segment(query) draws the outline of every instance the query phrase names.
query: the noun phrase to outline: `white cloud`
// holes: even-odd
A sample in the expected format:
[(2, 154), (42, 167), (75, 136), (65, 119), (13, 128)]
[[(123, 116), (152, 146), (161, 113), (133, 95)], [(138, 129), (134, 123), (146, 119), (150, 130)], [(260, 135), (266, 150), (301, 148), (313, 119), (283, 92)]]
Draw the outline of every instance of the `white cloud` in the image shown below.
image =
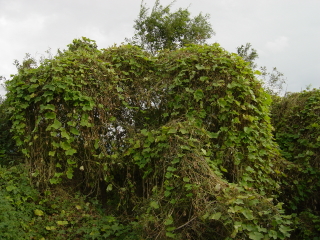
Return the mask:
[(5, 26), (7, 25), (7, 19), (6, 21), (5, 17), (1, 17), (0, 20), (0, 25)]
[(271, 51), (274, 53), (280, 52), (284, 50), (288, 45), (288, 38), (284, 36), (282, 36), (277, 38), (273, 41), (271, 41), (267, 42), (266, 47)]

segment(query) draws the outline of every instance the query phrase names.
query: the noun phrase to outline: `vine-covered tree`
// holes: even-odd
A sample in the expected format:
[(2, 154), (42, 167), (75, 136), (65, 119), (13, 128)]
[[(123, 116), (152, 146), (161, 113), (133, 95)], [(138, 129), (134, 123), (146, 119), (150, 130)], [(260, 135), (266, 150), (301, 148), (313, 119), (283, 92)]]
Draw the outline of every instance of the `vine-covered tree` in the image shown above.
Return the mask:
[(140, 11), (134, 25), (135, 33), (132, 39), (126, 39), (127, 41), (144, 49), (153, 54), (162, 49), (168, 49), (173, 50), (192, 43), (197, 44), (202, 44), (213, 35), (215, 34), (210, 23), (208, 22), (209, 16), (208, 14), (204, 15), (201, 13), (193, 18), (190, 17), (190, 13), (187, 8), (185, 9), (180, 8), (175, 12), (171, 12), (171, 7), (174, 2), (164, 7), (161, 5), (159, 0), (156, 1), (150, 14), (146, 5), (142, 0)]

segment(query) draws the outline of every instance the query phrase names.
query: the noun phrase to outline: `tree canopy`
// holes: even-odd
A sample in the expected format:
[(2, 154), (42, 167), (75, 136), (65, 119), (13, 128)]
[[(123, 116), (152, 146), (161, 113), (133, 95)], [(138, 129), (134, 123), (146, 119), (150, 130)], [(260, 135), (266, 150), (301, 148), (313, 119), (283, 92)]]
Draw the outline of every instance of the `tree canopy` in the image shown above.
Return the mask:
[(164, 7), (161, 5), (159, 0), (156, 1), (149, 16), (149, 9), (143, 1), (142, 1), (139, 14), (134, 25), (135, 33), (132, 39), (126, 39), (131, 43), (140, 47), (153, 54), (162, 49), (167, 49), (174, 50), (188, 44), (202, 44), (214, 34), (214, 32), (209, 21), (209, 14), (204, 15), (201, 13), (193, 18), (190, 17), (190, 12), (186, 9), (179, 8), (176, 12), (171, 12), (172, 3)]

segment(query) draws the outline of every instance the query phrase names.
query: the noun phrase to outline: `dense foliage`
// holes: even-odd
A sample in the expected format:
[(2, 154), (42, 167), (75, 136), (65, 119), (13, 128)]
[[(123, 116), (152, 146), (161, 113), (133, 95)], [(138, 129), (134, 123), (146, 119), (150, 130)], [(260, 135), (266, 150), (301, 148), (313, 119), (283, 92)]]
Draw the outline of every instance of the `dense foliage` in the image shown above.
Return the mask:
[(320, 171), (320, 89), (315, 89), (310, 91), (304, 91), (300, 93), (289, 93), (280, 100), (274, 103), (272, 109), (272, 116), (276, 140), (282, 151), (282, 155), (293, 164), (286, 172), (288, 178), (283, 187), (283, 193), (281, 197), (287, 204), (288, 211), (299, 216), (299, 228), (297, 231), (297, 239), (319, 239), (320, 231)]
[(206, 46), (193, 45), (174, 51), (161, 51), (156, 57), (131, 45), (98, 50), (94, 42), (84, 39), (74, 41), (67, 50), (50, 60), (46, 60), (38, 68), (23, 68), (7, 83), (9, 108), (11, 116), (13, 137), (24, 154), (32, 181), (42, 192), (52, 188), (66, 188), (73, 193), (79, 191), (84, 194), (98, 194), (108, 215), (112, 214), (128, 226), (134, 223), (142, 229), (140, 236), (149, 239), (181, 238), (194, 239), (284, 239), (290, 236), (292, 221), (282, 210), (282, 203), (276, 200), (280, 193), (280, 180), (284, 178), (283, 170), (287, 167), (287, 162), (282, 158), (272, 137), (269, 113), (270, 97), (264, 92), (248, 64), (237, 55), (228, 53), (217, 44)]
[(150, 14), (143, 1), (135, 25), (135, 35), (126, 41), (131, 44), (99, 50), (96, 43), (88, 38), (76, 39), (63, 51), (59, 51), (55, 57), (42, 58), (39, 65), (28, 53), (21, 64), (15, 61), (18, 72), (6, 85), (8, 92), (6, 99), (0, 98), (0, 239), (217, 239), (249, 239), (258, 240), (273, 239), (320, 240), (320, 167), (320, 90), (316, 89), (279, 96), (284, 82), (283, 74), (274, 69), (270, 74), (265, 67), (258, 68), (254, 61), (259, 56), (249, 43), (236, 49), (238, 54), (228, 53), (217, 44), (201, 46), (214, 33), (206, 14), (191, 18), (188, 9), (170, 10), (172, 3), (164, 8), (157, 0)]
[(12, 124), (10, 120), (11, 115), (7, 112), (9, 107), (8, 103), (4, 98), (0, 97), (0, 134), (1, 132), (0, 139), (0, 158), (1, 164), (7, 164), (5, 165), (17, 163), (15, 162), (19, 160), (21, 156), (21, 155), (13, 139), (13, 135), (10, 131)]
[(140, 230), (133, 225), (122, 225), (114, 216), (105, 214), (98, 206), (97, 201), (85, 201), (84, 197), (74, 194), (70, 194), (61, 188), (44, 191), (42, 195), (38, 190), (30, 186), (29, 178), (24, 165), (18, 165), (13, 167), (7, 168), (0, 167), (0, 238), (7, 240), (38, 239), (124, 239), (138, 239), (138, 235), (132, 232), (133, 227), (137, 233)]

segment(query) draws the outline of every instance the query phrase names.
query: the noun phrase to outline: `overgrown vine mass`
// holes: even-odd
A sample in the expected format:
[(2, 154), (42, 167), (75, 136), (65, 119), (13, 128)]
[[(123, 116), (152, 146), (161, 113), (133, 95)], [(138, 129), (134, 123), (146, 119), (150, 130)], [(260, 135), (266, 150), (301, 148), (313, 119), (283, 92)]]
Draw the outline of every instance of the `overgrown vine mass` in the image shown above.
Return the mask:
[(193, 45), (174, 51), (162, 51), (156, 56), (129, 45), (98, 50), (90, 39), (74, 40), (67, 50), (50, 60), (45, 61), (37, 68), (23, 68), (8, 84), (13, 137), (24, 154), (33, 183), (44, 190), (53, 186), (69, 186), (73, 191), (92, 192), (102, 196), (103, 205), (113, 213), (128, 221), (132, 218), (140, 224), (144, 238), (207, 239), (284, 239), (290, 236), (292, 220), (284, 212), (276, 199), (280, 192), (280, 182), (284, 175), (283, 171), (288, 163), (281, 156), (272, 136), (269, 112), (270, 98), (261, 87), (248, 63), (235, 54), (228, 53), (217, 44), (203, 46)]
[(40, 63), (28, 53), (22, 62), (13, 61), (18, 71), (6, 84), (7, 92), (6, 98), (0, 98), (0, 239), (10, 240), (37, 239), (43, 240), (88, 239), (140, 240), (144, 239), (247, 240), (291, 239), (296, 240), (319, 240), (320, 232), (320, 150), (320, 89), (280, 95), (285, 78), (275, 67), (270, 74), (264, 66), (256, 71), (257, 51), (248, 43), (237, 48), (237, 54), (225, 51), (219, 44), (204, 44), (214, 33), (207, 15), (200, 14), (192, 18), (188, 8), (171, 12), (172, 3), (164, 7), (156, 0), (151, 12), (142, 0), (140, 11), (134, 25), (135, 35), (125, 41), (130, 44), (115, 45), (106, 49), (99, 49), (95, 41), (84, 37), (75, 40), (55, 56), (48, 51), (48, 58), (41, 57)]

